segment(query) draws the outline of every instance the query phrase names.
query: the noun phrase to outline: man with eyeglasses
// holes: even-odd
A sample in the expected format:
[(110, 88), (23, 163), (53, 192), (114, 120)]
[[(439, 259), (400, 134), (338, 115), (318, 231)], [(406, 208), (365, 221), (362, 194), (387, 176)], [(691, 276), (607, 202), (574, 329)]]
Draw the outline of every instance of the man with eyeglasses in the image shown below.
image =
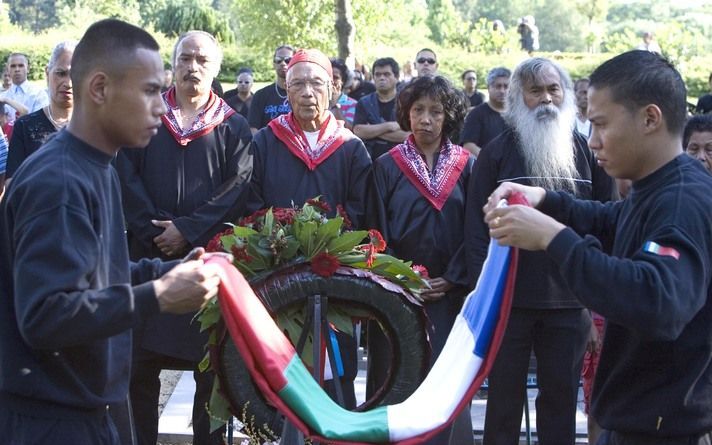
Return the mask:
[(402, 142), (408, 137), (409, 133), (402, 130), (396, 120), (395, 106), (397, 93), (396, 88), (399, 76), (399, 65), (393, 58), (387, 57), (375, 60), (372, 69), (373, 76), (376, 86), (376, 92), (367, 95), (360, 99), (357, 105), (354, 120), (354, 133), (363, 140), (372, 159), (376, 159), (397, 144)]
[(224, 99), (234, 110), (247, 119), (249, 114), (249, 108), (253, 100), (254, 96), (251, 90), (253, 83), (253, 72), (248, 68), (241, 68), (238, 72), (236, 78), (237, 87), (224, 93)]
[(425, 76), (436, 76), (438, 68), (438, 64), (436, 55), (434, 51), (428, 48), (422, 48), (417, 54), (415, 62), (416, 71), (420, 77)]
[[(337, 120), (329, 110), (332, 88), (333, 70), (329, 58), (317, 49), (298, 50), (291, 59), (286, 76), (288, 97), (292, 111), (274, 119), (264, 128), (256, 133), (252, 143), (253, 161), (253, 174), (251, 180), (251, 194), (248, 204), (248, 212), (271, 207), (287, 207), (300, 206), (308, 200), (318, 196), (329, 205), (328, 218), (346, 212), (355, 229), (364, 228), (366, 190), (371, 177), (371, 160), (362, 141)], [(354, 408), (356, 403), (353, 382), (356, 375), (356, 343), (351, 334), (335, 331), (341, 353), (336, 359), (342, 363), (341, 384), (346, 408)], [(326, 391), (333, 395), (333, 381), (328, 376), (331, 370), (325, 368)]]
[(291, 110), (286, 89), (286, 79), (287, 67), (294, 53), (294, 49), (288, 45), (282, 45), (276, 48), (273, 58), (273, 66), (276, 74), (276, 78), (275, 82), (263, 88), (255, 93), (249, 108), (248, 117), (250, 128), (253, 134), (265, 126), (273, 119), (280, 115), (289, 113)]

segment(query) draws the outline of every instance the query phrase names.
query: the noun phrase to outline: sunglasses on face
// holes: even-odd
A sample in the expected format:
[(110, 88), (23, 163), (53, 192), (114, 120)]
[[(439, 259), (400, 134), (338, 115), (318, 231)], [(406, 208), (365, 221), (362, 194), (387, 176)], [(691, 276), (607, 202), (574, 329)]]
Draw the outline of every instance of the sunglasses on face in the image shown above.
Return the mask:
[(436, 64), (437, 61), (433, 58), (418, 58), (417, 61), (417, 63), (422, 64), (428, 63), (428, 64), (432, 65)]
[(292, 57), (290, 56), (286, 56), (282, 57), (276, 56), (273, 60), (274, 64), (279, 64), (283, 62), (286, 64), (287, 64), (291, 61)]
[(248, 84), (251, 82), (249, 81), (239, 81), (236, 83), (241, 84)]

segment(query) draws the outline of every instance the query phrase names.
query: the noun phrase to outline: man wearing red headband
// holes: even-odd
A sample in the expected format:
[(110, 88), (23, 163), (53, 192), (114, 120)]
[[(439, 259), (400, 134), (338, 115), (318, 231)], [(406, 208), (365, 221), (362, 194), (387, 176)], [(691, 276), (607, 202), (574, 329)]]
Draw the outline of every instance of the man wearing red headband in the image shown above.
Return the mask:
[[(363, 142), (343, 126), (343, 121), (338, 121), (329, 110), (329, 101), (332, 95), (332, 68), (330, 60), (318, 50), (298, 50), (289, 63), (286, 77), (288, 98), (292, 111), (274, 119), (264, 128), (255, 134), (252, 144), (253, 158), (253, 174), (251, 180), (251, 195), (248, 205), (248, 211), (255, 211), (263, 208), (300, 206), (309, 199), (318, 196), (330, 206), (329, 217), (335, 216), (338, 207), (343, 208), (356, 228), (363, 227), (366, 190), (371, 171), (371, 161)], [(355, 342), (351, 336), (337, 332), (344, 369), (342, 384), (347, 407), (355, 407), (353, 381), (356, 373)]]

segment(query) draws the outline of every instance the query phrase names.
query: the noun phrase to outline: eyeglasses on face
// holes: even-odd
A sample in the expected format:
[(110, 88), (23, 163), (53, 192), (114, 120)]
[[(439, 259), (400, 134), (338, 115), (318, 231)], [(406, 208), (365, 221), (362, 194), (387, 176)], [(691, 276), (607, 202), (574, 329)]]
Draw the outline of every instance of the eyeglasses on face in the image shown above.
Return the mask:
[(326, 82), (320, 79), (314, 79), (312, 80), (293, 80), (287, 85), (289, 89), (292, 89), (297, 91), (301, 91), (305, 89), (308, 84), (313, 90), (323, 90), (326, 85)]
[(437, 61), (433, 58), (426, 58), (422, 57), (417, 59), (417, 63), (422, 64), (428, 63), (428, 64), (432, 65), (437, 63)]
[(275, 56), (273, 60), (274, 64), (279, 64), (283, 62), (288, 65), (292, 58), (292, 56), (285, 56), (281, 57), (279, 56)]

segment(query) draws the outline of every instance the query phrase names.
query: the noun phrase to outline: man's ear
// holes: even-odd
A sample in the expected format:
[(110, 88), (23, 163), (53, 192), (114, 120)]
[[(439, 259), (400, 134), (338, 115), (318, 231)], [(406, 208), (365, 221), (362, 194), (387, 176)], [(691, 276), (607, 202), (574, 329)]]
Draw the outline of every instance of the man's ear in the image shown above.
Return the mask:
[(110, 79), (108, 78), (107, 74), (101, 71), (97, 71), (92, 74), (89, 79), (89, 96), (94, 103), (99, 104), (105, 104), (107, 97), (107, 88), (109, 84)]
[(644, 131), (649, 132), (653, 132), (658, 130), (664, 126), (663, 117), (662, 112), (658, 106), (654, 104), (649, 104), (641, 109), (642, 118), (644, 119)]

